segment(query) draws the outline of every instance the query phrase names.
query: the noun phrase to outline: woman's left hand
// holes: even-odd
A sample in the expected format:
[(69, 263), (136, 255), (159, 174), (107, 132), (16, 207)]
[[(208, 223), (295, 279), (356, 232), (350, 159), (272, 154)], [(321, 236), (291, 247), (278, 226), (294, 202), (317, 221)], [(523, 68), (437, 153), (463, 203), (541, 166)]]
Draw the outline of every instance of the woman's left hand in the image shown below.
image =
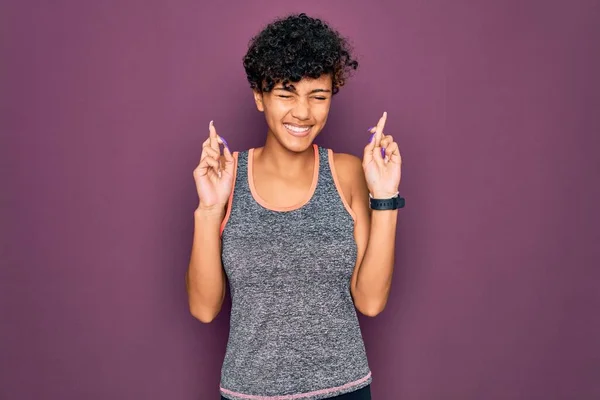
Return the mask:
[(368, 188), (373, 198), (385, 199), (390, 198), (397, 194), (401, 178), (401, 167), (402, 161), (398, 146), (391, 135), (385, 135), (383, 131), (387, 117), (387, 113), (385, 111), (375, 127), (370, 130), (373, 134), (370, 143), (365, 147), (363, 159), (362, 163)]

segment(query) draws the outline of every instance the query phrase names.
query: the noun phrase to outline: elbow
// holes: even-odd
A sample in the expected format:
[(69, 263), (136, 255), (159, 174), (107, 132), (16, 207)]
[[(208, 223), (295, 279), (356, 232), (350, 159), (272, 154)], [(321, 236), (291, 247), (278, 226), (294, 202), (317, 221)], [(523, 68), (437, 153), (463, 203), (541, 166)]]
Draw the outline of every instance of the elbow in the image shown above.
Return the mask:
[(371, 307), (369, 308), (359, 309), (360, 313), (368, 317), (375, 317), (377, 316), (383, 311), (384, 307)]
[(388, 297), (389, 290), (382, 293), (378, 293), (377, 295), (369, 294), (362, 292), (356, 288), (352, 292), (352, 297), (354, 301), (355, 307), (362, 315), (369, 317), (375, 317), (382, 313), (386, 306)]
[(191, 307), (190, 305), (190, 312), (193, 317), (201, 322), (206, 324), (210, 323), (215, 319), (219, 312), (219, 310), (215, 310), (217, 311), (203, 309), (196, 307)]
[(365, 316), (370, 317), (375, 317), (379, 315), (385, 308), (387, 302), (371, 302), (364, 304), (357, 304), (357, 308), (359, 312)]
[(205, 301), (200, 297), (191, 291), (187, 274), (186, 275), (186, 287), (188, 295), (188, 301), (190, 314), (196, 319), (203, 323), (207, 324), (212, 322), (216, 318), (220, 311), (223, 300), (223, 294), (221, 297), (220, 301), (212, 303), (212, 306)]

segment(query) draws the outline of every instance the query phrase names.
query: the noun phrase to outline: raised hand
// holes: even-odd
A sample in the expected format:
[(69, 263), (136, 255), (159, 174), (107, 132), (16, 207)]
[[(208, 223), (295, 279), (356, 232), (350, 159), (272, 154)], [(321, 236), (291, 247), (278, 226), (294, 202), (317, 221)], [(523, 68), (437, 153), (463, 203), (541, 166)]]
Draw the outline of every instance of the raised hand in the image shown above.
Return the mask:
[[(201, 156), (199, 164), (195, 169), (193, 173), (199, 198), (199, 209), (206, 210), (215, 210), (224, 208), (227, 203), (233, 187), (234, 167), (234, 159), (229, 149), (225, 140), (218, 136), (212, 120), (209, 125), (209, 138), (203, 143)], [(224, 145), (222, 157), (220, 153), (220, 144)]]
[(383, 199), (392, 197), (397, 194), (401, 176), (401, 165), (402, 161), (398, 146), (391, 135), (385, 135), (383, 131), (387, 117), (387, 113), (385, 111), (379, 120), (376, 127), (371, 129), (373, 135), (369, 144), (365, 147), (362, 164), (368, 188), (373, 197)]

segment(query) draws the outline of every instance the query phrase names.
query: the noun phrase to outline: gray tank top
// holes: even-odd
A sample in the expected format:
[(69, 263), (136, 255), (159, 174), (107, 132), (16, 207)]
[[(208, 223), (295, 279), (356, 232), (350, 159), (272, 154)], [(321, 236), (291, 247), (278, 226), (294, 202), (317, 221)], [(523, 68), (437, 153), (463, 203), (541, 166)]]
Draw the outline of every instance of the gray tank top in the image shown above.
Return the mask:
[(313, 183), (305, 201), (288, 209), (273, 209), (254, 190), (252, 170), (252, 149), (236, 154), (237, 162), (235, 184), (228, 211), (222, 227), (222, 261), (229, 282), (232, 305), (229, 336), (221, 374), (220, 392), (223, 397), (234, 400), (311, 400), (322, 399), (358, 390), (371, 382), (371, 375), (357, 316), (350, 291), (350, 282), (357, 255), (354, 237), (354, 219), (339, 190), (331, 151), (314, 145), (315, 161)]

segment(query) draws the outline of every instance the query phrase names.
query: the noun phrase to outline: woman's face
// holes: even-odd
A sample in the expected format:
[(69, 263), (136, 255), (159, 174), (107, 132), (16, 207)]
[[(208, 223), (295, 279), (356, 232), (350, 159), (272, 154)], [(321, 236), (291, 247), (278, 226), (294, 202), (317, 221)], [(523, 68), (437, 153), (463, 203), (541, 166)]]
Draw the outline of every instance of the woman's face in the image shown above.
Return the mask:
[(258, 110), (264, 113), (269, 129), (268, 134), (273, 136), (281, 145), (291, 151), (302, 152), (311, 146), (314, 139), (325, 125), (331, 104), (332, 92), (332, 80), (330, 75), (323, 75), (317, 79), (305, 78), (298, 82), (288, 84), (287, 89), (281, 84), (277, 84), (271, 92), (263, 93), (255, 91), (254, 96)]

